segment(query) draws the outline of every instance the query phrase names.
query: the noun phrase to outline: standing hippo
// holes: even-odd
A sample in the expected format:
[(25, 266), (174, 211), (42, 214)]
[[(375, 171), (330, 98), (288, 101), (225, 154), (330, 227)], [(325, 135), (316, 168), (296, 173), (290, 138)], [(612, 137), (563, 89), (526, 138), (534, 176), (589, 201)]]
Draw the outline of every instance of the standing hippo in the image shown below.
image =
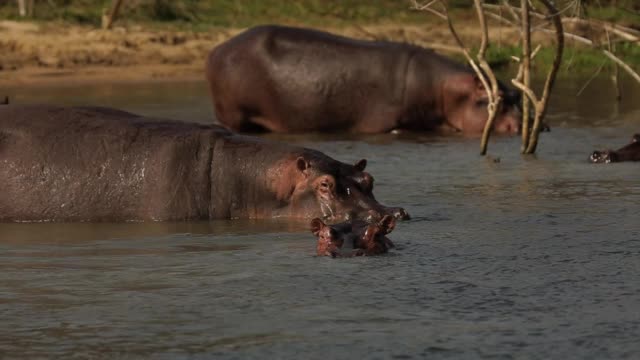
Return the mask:
[(395, 228), (395, 219), (386, 214), (379, 222), (370, 222), (358, 220), (350, 220), (342, 223), (331, 225), (325, 224), (321, 219), (317, 218), (313, 219), (311, 223), (311, 232), (318, 237), (316, 251), (318, 256), (345, 257), (369, 255), (378, 255), (387, 253), (389, 249), (395, 246), (386, 236)]
[(142, 117), (122, 111), (104, 108), (65, 108), (49, 106), (23, 106), (7, 105), (0, 108), (0, 221), (128, 221), (290, 217), (295, 218), (321, 217), (329, 221), (349, 219), (380, 219), (387, 214), (406, 219), (407, 213), (402, 208), (388, 208), (378, 203), (373, 196), (373, 177), (365, 171), (366, 161), (362, 160), (353, 165), (339, 162), (317, 151), (236, 135), (221, 127)]
[[(357, 40), (309, 29), (269, 25), (252, 28), (216, 47), (209, 55), (206, 67), (206, 73), (218, 121), (232, 130), (245, 132), (270, 131), (278, 132), (341, 131), (356, 133), (379, 133), (402, 129), (421, 131), (456, 132), (473, 135), (481, 135), (488, 117), (487, 106), (488, 98), (482, 84), (471, 69), (427, 49), (402, 43)], [(516, 107), (521, 95), (501, 84), (504, 105), (494, 122), (494, 132), (514, 134), (519, 131), (519, 112)]]
[(594, 163), (609, 163), (613, 162), (634, 161), (640, 161), (640, 134), (634, 134), (631, 140), (631, 143), (617, 150), (595, 151), (590, 155), (590, 161)]

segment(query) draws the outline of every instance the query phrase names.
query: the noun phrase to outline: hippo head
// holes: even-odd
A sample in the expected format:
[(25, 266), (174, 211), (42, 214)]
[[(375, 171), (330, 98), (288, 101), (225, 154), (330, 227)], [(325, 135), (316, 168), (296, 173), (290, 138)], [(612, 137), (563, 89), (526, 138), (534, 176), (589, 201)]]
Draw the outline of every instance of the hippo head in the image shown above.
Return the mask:
[(364, 171), (367, 163), (364, 159), (357, 162), (353, 165), (342, 163), (332, 159), (320, 153), (309, 151), (295, 159), (294, 174), (289, 181), (294, 181), (290, 202), (291, 210), (299, 217), (311, 218), (320, 217), (326, 221), (335, 222), (356, 219), (375, 221), (382, 219), (386, 214), (399, 219), (408, 219), (409, 215), (404, 209), (396, 207), (386, 207), (377, 202), (373, 194), (374, 179), (370, 174)]
[[(465, 133), (472, 134), (481, 134), (488, 119), (488, 112), (487, 107), (489, 100), (485, 87), (476, 75), (467, 74), (457, 77), (446, 85), (447, 91), (445, 95), (443, 112), (452, 126)], [(521, 97), (521, 93), (510, 88), (499, 82), (499, 93), (503, 100), (502, 104), (493, 124), (493, 131), (497, 133), (510, 134), (516, 134), (520, 131), (521, 123), (521, 114), (519, 108)]]
[(606, 163), (617, 162), (617, 156), (614, 150), (599, 151), (595, 150), (590, 156), (589, 160), (593, 163)]
[(385, 215), (381, 220), (375, 223), (371, 223), (363, 221), (349, 221), (333, 225), (328, 225), (318, 218), (313, 219), (311, 223), (311, 232), (318, 237), (316, 250), (318, 256), (345, 257), (367, 255), (376, 255), (386, 253), (389, 249), (394, 247), (393, 243), (385, 236), (390, 233), (395, 226), (395, 221), (393, 217)]
[(617, 150), (594, 151), (590, 156), (589, 159), (592, 163), (606, 163), (626, 161), (640, 161), (640, 134), (634, 134), (629, 144)]

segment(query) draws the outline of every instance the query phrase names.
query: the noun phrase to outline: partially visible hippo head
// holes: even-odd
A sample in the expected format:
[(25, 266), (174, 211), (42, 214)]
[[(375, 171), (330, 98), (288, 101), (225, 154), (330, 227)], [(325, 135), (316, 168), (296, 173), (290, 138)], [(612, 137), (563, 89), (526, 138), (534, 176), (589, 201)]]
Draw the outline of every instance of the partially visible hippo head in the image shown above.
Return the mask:
[(395, 226), (395, 221), (393, 217), (386, 215), (376, 223), (371, 223), (363, 221), (349, 221), (333, 225), (328, 225), (318, 218), (313, 219), (311, 223), (311, 232), (318, 237), (317, 246), (317, 256), (345, 257), (369, 255), (377, 255), (386, 253), (389, 249), (394, 247), (393, 243), (385, 236), (390, 233)]
[[(465, 74), (453, 78), (446, 85), (448, 91), (445, 93), (444, 106), (443, 112), (453, 126), (465, 133), (474, 134), (481, 134), (488, 119), (487, 107), (489, 100), (485, 87), (476, 75)], [(521, 115), (520, 108), (521, 96), (520, 92), (499, 83), (499, 93), (503, 100), (501, 108), (493, 123), (493, 131), (497, 133), (510, 134), (516, 134), (520, 132), (521, 122)]]
[(634, 134), (631, 140), (631, 143), (617, 150), (594, 151), (591, 155), (589, 159), (592, 163), (606, 163), (628, 161), (640, 161), (640, 134)]
[(387, 215), (400, 219), (408, 219), (409, 215), (403, 208), (395, 207), (387, 207), (377, 202), (373, 194), (374, 179), (370, 174), (364, 171), (367, 163), (364, 159), (350, 165), (336, 161), (318, 152), (308, 152), (295, 159), (294, 179), (288, 179), (288, 182), (295, 181), (291, 196), (291, 211), (297, 213), (299, 217), (313, 218), (320, 217), (326, 221), (335, 222), (358, 219), (372, 221), (378, 221)]

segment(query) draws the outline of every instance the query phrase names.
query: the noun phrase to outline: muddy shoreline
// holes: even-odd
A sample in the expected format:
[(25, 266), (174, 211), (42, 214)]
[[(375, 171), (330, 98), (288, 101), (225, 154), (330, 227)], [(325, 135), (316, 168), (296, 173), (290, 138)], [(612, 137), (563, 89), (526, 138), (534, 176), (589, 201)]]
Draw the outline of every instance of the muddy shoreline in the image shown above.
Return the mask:
[[(118, 27), (108, 32), (93, 27), (54, 23), (37, 23), (0, 21), (0, 83), (10, 85), (48, 83), (75, 83), (102, 81), (112, 82), (184, 80), (203, 79), (203, 69), (206, 56), (213, 47), (245, 29), (239, 28), (213, 28), (206, 32), (188, 32), (150, 29), (140, 26)], [(378, 24), (370, 26), (355, 25), (341, 28), (326, 28), (325, 30), (356, 38), (409, 42), (447, 53), (455, 52), (456, 48), (445, 24), (434, 23), (421, 25), (409, 24)], [(517, 34), (511, 29), (495, 27), (494, 39), (507, 43), (517, 41)], [(471, 25), (460, 27), (460, 33), (471, 43), (477, 36), (477, 30)]]

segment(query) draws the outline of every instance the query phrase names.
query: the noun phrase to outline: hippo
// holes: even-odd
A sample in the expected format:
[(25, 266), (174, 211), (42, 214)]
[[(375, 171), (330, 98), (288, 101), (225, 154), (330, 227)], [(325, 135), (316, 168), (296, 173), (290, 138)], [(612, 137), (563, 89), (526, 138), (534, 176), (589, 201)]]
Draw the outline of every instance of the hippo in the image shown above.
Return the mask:
[(340, 162), (318, 151), (235, 134), (217, 125), (207, 125), (146, 117), (114, 109), (97, 107), (61, 107), (42, 105), (21, 106), (7, 105), (0, 108), (0, 221), (153, 221), (252, 218), (291, 218), (310, 219), (319, 217), (327, 221), (341, 221), (351, 219), (381, 220), (385, 215), (408, 219), (405, 209), (382, 206), (373, 195), (373, 177), (364, 171), (367, 163), (364, 158), (353, 165)]
[(318, 237), (316, 251), (318, 256), (344, 257), (380, 255), (388, 252), (389, 249), (394, 247), (392, 241), (385, 236), (395, 228), (395, 219), (389, 215), (386, 215), (377, 222), (371, 222), (359, 220), (352, 220), (332, 225), (328, 225), (319, 218), (316, 218), (311, 221), (311, 232)]
[[(271, 25), (264, 25), (249, 29), (214, 48), (207, 58), (206, 73), (217, 121), (231, 130), (241, 132), (255, 132), (268, 131), (286, 133), (327, 132), (376, 133), (407, 131), (433, 131), (441, 133), (457, 132), (472, 136), (480, 136), (488, 118), (487, 106), (488, 98), (481, 82), (471, 68), (436, 53), (432, 50), (404, 43), (358, 40), (310, 29)], [(500, 83), (500, 90), (504, 100), (502, 109), (494, 121), (493, 132), (515, 134), (520, 130), (520, 93)]]
[(634, 134), (631, 140), (631, 143), (617, 150), (595, 151), (592, 153), (589, 159), (592, 163), (605, 163), (629, 161), (640, 161), (640, 134)]

